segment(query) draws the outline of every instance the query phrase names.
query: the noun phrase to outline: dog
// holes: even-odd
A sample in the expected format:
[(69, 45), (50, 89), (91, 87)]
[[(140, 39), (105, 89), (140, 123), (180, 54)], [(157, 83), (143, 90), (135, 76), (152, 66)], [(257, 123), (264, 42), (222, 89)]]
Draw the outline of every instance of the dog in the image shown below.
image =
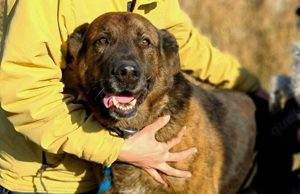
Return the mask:
[[(268, 153), (263, 158), (265, 166), (263, 166), (263, 171), (269, 173), (260, 173), (268, 176), (261, 179), (270, 180), (262, 185), (267, 188), (268, 186), (272, 188), (272, 193), (285, 193), (290, 194), (299, 193), (300, 189), (299, 178), (299, 167), (297, 166), (298, 160), (294, 154), (299, 154), (300, 149), (299, 145), (300, 137), (300, 64), (300, 41), (292, 43), (291, 56), (292, 61), (291, 66), (292, 75), (277, 74), (272, 76), (270, 82), (270, 96), (269, 107), (272, 114), (272, 120), (270, 130), (271, 134), (266, 138), (264, 138), (264, 146), (269, 150), (264, 150), (264, 153)], [(274, 185), (280, 185), (280, 187), (274, 187)]]
[(112, 165), (112, 186), (107, 193), (147, 193), (151, 194), (166, 193), (230, 194), (236, 193), (241, 189), (255, 158), (255, 140), (256, 136), (255, 107), (251, 100), (246, 94), (223, 90), (206, 90), (194, 84), (188, 80), (180, 69), (179, 47), (174, 36), (166, 30), (159, 30), (147, 19), (137, 14), (114, 12), (101, 15), (90, 24), (84, 24), (78, 27), (70, 36), (68, 41), (67, 68), (63, 74), (66, 91), (76, 96), (105, 128), (121, 135), (128, 129), (135, 129), (139, 130), (155, 121), (159, 117), (165, 115), (171, 115), (170, 122), (156, 133), (156, 140), (163, 142), (172, 139), (186, 125), (187, 131), (180, 144), (175, 146), (171, 151), (180, 151), (195, 146), (199, 151), (189, 159), (179, 163), (169, 164), (176, 168), (193, 172), (193, 177), (189, 179), (176, 178), (162, 174), (163, 178), (169, 186), (165, 187), (158, 183), (143, 170), (132, 165), (118, 162)]
[(270, 100), (269, 102), (270, 112), (276, 113), (279, 111), (283, 110), (285, 105), (287, 101), (291, 99), (295, 99), (299, 107), (300, 105), (300, 41), (293, 43), (291, 51), (292, 63), (292, 74), (291, 76), (282, 74), (277, 74), (272, 76), (270, 82)]

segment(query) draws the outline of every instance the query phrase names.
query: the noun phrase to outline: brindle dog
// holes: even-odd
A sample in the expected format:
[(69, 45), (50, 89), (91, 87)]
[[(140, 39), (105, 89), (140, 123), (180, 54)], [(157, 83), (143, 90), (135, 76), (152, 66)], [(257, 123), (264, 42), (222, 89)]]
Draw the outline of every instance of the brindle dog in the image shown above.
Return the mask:
[(174, 37), (165, 30), (159, 30), (146, 19), (139, 15), (131, 13), (107, 13), (97, 18), (90, 24), (85, 24), (77, 28), (70, 37), (68, 43), (68, 68), (64, 73), (64, 79), (67, 89), (82, 100), (103, 126), (109, 129), (141, 129), (163, 115), (171, 114), (171, 120), (164, 128), (157, 132), (156, 137), (158, 141), (167, 141), (176, 136), (180, 129), (186, 125), (187, 131), (181, 143), (171, 151), (180, 151), (195, 146), (199, 149), (198, 153), (186, 161), (174, 164), (175, 168), (192, 171), (193, 176), (189, 179), (183, 179), (162, 175), (169, 187), (165, 188), (157, 182), (144, 171), (129, 164), (117, 163), (112, 166), (112, 178), (113, 184), (108, 193), (147, 193), (152, 194), (165, 193), (230, 194), (237, 193), (245, 180), (253, 161), (256, 130), (254, 115), (255, 108), (250, 99), (244, 94), (236, 92), (224, 91), (205, 90), (193, 84), (185, 78), (180, 70), (180, 62), (177, 43)]

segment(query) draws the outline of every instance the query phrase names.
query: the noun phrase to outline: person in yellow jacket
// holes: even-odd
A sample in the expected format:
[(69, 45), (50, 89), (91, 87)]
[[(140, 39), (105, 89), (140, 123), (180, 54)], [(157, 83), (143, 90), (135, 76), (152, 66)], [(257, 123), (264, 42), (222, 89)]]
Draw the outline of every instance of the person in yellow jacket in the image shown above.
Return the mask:
[[(110, 135), (92, 116), (88, 116), (83, 107), (71, 103), (70, 97), (63, 94), (62, 71), (65, 67), (64, 56), (66, 52), (66, 42), (68, 37), (78, 25), (91, 21), (101, 14), (112, 11), (131, 11), (142, 15), (150, 20), (156, 26), (161, 29), (166, 29), (175, 35), (180, 47), (180, 54), (182, 65), (182, 70), (192, 72), (193, 76), (211, 84), (218, 88), (225, 88), (263, 94), (257, 79), (251, 75), (231, 56), (223, 53), (213, 47), (208, 39), (200, 34), (193, 26), (191, 20), (181, 9), (177, 0), (135, 0), (131, 2), (126, 0), (89, 0), (85, 1), (77, 0), (7, 0), (5, 8), (5, 25), (4, 38), (2, 43), (0, 75), (0, 99), (1, 103), (0, 118), (0, 184), (2, 189), (15, 192), (38, 193), (91, 193), (97, 186), (90, 162), (98, 163), (109, 167), (114, 161), (119, 160), (133, 164), (144, 169), (158, 181), (163, 183), (157, 171), (173, 176), (186, 178), (191, 176), (190, 172), (182, 171), (172, 168), (165, 163), (174, 159), (181, 161), (196, 151), (194, 147), (180, 153), (169, 153), (169, 149), (181, 140), (184, 130), (168, 144), (156, 142), (153, 134), (168, 122), (169, 116), (163, 117), (137, 134), (126, 140)], [(47, 168), (41, 172), (43, 162), (47, 162)]]

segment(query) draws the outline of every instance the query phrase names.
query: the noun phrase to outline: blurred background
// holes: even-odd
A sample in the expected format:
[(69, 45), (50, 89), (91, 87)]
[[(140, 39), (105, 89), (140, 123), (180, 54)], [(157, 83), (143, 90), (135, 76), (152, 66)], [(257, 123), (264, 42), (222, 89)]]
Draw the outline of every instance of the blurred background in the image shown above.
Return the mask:
[[(268, 90), (270, 76), (276, 73), (281, 73), (290, 74), (291, 70), (290, 66), (291, 62), (291, 44), (296, 40), (300, 40), (299, 31), (296, 26), (296, 18), (295, 11), (299, 3), (297, 0), (210, 0), (179, 0), (183, 8), (190, 16), (195, 24), (201, 32), (210, 38), (214, 45), (223, 51), (227, 52), (237, 57), (244, 66), (259, 77), (264, 87)], [(5, 0), (0, 0), (0, 21), (2, 21), (3, 13), (3, 5)], [(2, 25), (0, 25), (0, 36), (2, 36)]]
[(258, 76), (265, 88), (269, 90), (269, 80), (272, 75), (278, 73), (291, 74), (291, 44), (296, 40), (300, 39), (300, 29), (297, 29), (296, 23), (297, 19), (295, 11), (299, 3), (297, 0), (180, 0), (183, 9), (189, 14), (193, 21), (195, 26), (197, 26), (202, 33), (209, 37), (215, 46), (224, 51), (236, 56), (245, 67)]

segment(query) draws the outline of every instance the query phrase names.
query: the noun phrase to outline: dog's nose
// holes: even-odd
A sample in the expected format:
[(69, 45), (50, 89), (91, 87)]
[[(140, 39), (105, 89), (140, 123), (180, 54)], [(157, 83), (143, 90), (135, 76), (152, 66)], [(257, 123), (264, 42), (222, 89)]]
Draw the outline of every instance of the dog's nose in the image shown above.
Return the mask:
[(132, 82), (133, 81), (137, 81), (139, 79), (140, 75), (140, 69), (138, 65), (136, 64), (122, 64), (116, 68), (114, 72), (115, 76), (121, 81), (128, 81)]

